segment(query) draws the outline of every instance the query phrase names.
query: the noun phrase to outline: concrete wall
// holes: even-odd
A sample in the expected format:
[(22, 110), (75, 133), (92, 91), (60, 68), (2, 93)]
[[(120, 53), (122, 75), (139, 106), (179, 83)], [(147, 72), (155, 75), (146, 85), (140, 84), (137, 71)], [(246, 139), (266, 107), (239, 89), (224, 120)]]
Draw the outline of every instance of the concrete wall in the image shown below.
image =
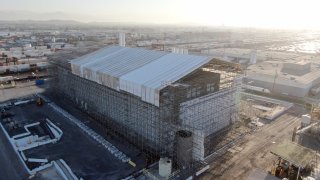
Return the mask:
[(281, 71), (289, 74), (300, 75), (300, 76), (308, 73), (311, 71), (311, 64), (310, 62), (308, 63), (304, 63), (300, 64), (294, 63), (285, 63), (284, 62), (283, 67)]
[(29, 175), (26, 169), (19, 158), (14, 149), (7, 138), (6, 139), (6, 134), (4, 133), (2, 128), (0, 126), (0, 179), (27, 179)]
[[(311, 87), (302, 87), (290, 86), (290, 84), (289, 83), (285, 85), (283, 84), (277, 84), (276, 82), (273, 89), (273, 82), (269, 82), (258, 80), (257, 79), (248, 77), (249, 78), (246, 78), (248, 82), (252, 81), (252, 83), (250, 83), (250, 85), (255, 86), (262, 87), (270, 90), (272, 93), (281, 94), (287, 93), (289, 96), (300, 97), (304, 97), (308, 94)], [(277, 80), (276, 81), (277, 83)]]

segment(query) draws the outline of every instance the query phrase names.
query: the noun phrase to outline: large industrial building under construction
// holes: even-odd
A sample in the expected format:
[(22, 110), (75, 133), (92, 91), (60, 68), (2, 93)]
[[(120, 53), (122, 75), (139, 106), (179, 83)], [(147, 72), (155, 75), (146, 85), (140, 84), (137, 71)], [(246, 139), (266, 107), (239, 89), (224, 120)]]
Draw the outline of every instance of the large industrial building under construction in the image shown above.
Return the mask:
[(116, 46), (110, 46), (63, 63), (53, 60), (54, 65), (54, 72), (56, 76), (52, 90), (58, 95), (72, 102), (104, 126), (111, 132), (124, 138), (151, 156), (157, 158), (166, 156), (173, 158), (179, 165), (186, 166), (195, 161), (201, 161), (215, 151), (214, 141), (219, 132), (231, 125), (237, 118), (238, 90), (241, 83), (240, 74), (242, 69), (235, 65), (206, 57), (147, 50), (139, 48), (131, 48)]

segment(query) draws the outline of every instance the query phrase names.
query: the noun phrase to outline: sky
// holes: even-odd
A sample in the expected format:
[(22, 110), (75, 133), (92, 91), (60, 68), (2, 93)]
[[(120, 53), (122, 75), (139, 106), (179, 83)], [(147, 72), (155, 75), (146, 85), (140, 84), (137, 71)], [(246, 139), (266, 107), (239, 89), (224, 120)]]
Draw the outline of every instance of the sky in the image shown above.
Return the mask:
[(0, 20), (14, 20), (29, 19), (39, 20), (54, 19), (67, 19), (88, 22), (94, 21), (103, 22), (120, 22), (143, 23), (166, 24), (187, 23), (208, 26), (214, 25), (236, 26), (253, 27), (298, 28), (320, 28), (320, 14), (319, 10), (320, 4), (320, 0), (53, 0), (0, 0)]

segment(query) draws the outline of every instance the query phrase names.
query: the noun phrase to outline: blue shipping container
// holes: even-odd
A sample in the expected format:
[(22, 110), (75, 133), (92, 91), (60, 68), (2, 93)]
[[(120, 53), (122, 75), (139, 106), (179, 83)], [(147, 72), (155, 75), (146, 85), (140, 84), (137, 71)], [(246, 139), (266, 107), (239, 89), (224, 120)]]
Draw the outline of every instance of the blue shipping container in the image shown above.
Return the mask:
[(36, 85), (43, 85), (44, 84), (44, 80), (43, 79), (39, 79), (35, 81)]

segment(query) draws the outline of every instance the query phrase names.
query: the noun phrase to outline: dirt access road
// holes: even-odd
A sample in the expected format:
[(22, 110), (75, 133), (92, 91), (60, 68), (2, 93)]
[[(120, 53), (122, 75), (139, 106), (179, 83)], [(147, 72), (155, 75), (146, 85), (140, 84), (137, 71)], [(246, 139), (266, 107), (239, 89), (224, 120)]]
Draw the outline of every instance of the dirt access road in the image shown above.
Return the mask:
[(294, 110), (294, 114), (292, 113), (287, 113), (279, 117), (275, 120), (268, 124), (266, 124), (260, 129), (251, 134), (246, 136), (242, 142), (236, 146), (229, 149), (226, 154), (218, 158), (213, 162), (210, 165), (211, 168), (199, 178), (204, 180), (215, 179), (239, 179), (244, 180), (256, 169), (260, 169), (266, 172), (270, 170), (273, 163), (276, 159), (276, 157), (270, 153), (271, 148), (284, 140), (291, 140), (292, 136), (293, 128), (300, 125), (300, 116), (303, 112), (303, 110), (299, 109), (301, 107), (295, 107), (298, 111)]

